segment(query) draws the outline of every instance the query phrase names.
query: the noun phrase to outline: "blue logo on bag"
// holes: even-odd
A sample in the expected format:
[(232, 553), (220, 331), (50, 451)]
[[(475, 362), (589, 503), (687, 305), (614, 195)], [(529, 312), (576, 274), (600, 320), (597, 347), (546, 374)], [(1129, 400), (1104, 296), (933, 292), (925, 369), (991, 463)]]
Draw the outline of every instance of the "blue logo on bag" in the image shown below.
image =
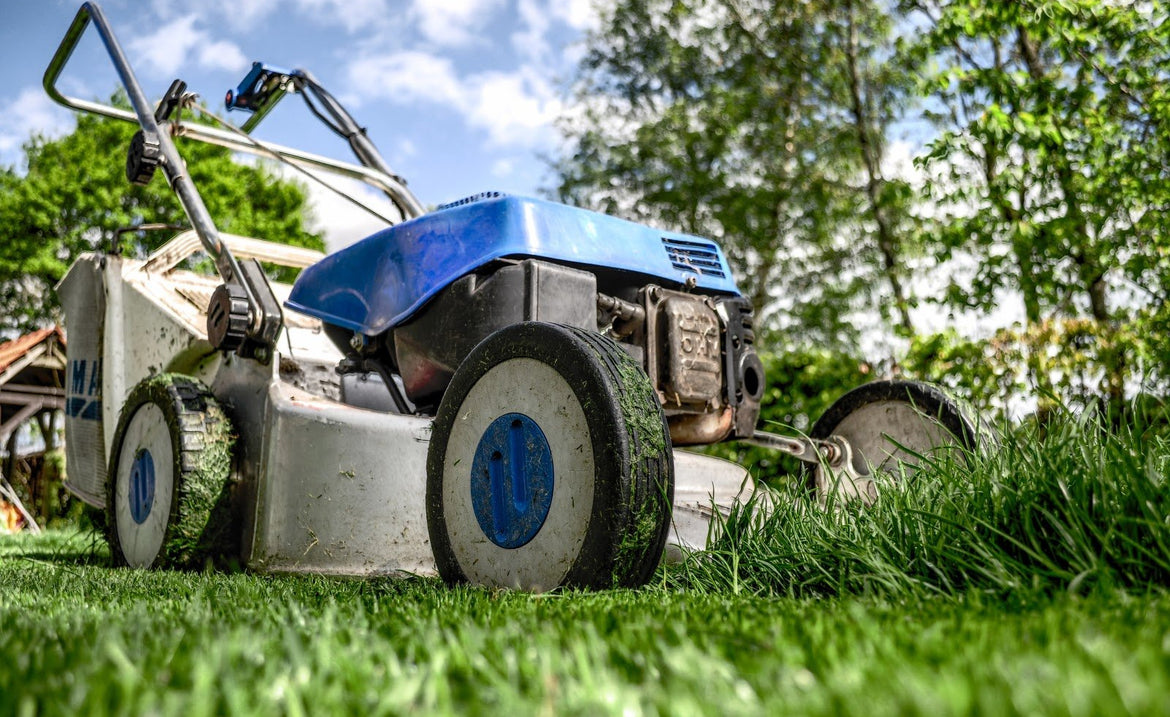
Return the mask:
[(67, 417), (89, 420), (100, 420), (102, 412), (101, 399), (101, 359), (76, 359), (69, 362), (69, 386), (65, 409)]

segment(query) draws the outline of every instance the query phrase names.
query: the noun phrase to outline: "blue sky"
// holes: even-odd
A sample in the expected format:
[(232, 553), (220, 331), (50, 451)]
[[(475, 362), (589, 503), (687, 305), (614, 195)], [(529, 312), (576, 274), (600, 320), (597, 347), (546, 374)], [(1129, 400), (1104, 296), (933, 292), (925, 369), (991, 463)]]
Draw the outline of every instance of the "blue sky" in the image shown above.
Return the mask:
[[(531, 195), (551, 181), (543, 157), (556, 153), (557, 135), (551, 123), (566, 110), (565, 85), (575, 66), (584, 32), (596, 21), (589, 0), (201, 0), (105, 0), (100, 3), (121, 42), (148, 97), (155, 101), (178, 76), (213, 110), (223, 112), (222, 94), (239, 83), (255, 59), (283, 67), (305, 68), (346, 105), (390, 163), (425, 204), (436, 204), (490, 189)], [(71, 0), (0, 0), (0, 165), (19, 165), (21, 143), (35, 130), (52, 136), (70, 131), (73, 113), (50, 102), (40, 85), (43, 72), (81, 3)], [(310, 115), (298, 97), (287, 97), (253, 134), (263, 139), (349, 160), (349, 148)], [(120, 84), (93, 28), (88, 30), (59, 83), (67, 94), (89, 99), (106, 98)], [(340, 244), (376, 227), (341, 202), (315, 192), (319, 224)], [(227, 118), (241, 124), (247, 115), (233, 111)]]

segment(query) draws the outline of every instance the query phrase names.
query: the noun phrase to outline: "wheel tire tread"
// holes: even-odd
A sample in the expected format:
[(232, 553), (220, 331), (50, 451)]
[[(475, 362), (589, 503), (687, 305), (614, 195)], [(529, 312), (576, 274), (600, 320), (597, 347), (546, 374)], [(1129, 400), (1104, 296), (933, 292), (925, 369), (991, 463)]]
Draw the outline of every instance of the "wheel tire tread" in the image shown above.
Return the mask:
[[(449, 545), (441, 498), (442, 474), (446, 442), (461, 403), (476, 380), (496, 364), (513, 357), (538, 358), (563, 375), (571, 367), (592, 377), (579, 379), (597, 389), (611, 406), (598, 409), (611, 414), (608, 420), (591, 422), (590, 431), (601, 430), (608, 438), (592, 434), (594, 456), (610, 464), (618, 453), (621, 466), (613, 466), (616, 480), (605, 486), (605, 495), (594, 493), (594, 516), (610, 528), (606, 533), (590, 528), (585, 546), (561, 583), (567, 586), (591, 588), (630, 587), (645, 584), (657, 566), (669, 532), (673, 487), (673, 464), (668, 430), (662, 408), (642, 368), (613, 341), (594, 332), (566, 325), (529, 322), (506, 327), (483, 341), (464, 360), (442, 400), (435, 420), (428, 460), (427, 503), (428, 528), (440, 573), (450, 584), (468, 581)], [(644, 535), (637, 529), (653, 520), (653, 530)], [(598, 506), (611, 506), (609, 514), (598, 517)], [(601, 397), (577, 392), (582, 402)], [(602, 446), (613, 441), (609, 455)], [(559, 352), (547, 347), (556, 342)]]
[[(231, 519), (230, 501), (231, 473), (230, 458), (235, 439), (226, 416), (208, 388), (193, 378), (172, 374), (162, 374), (142, 381), (130, 391), (119, 418), (108, 474), (111, 484), (107, 489), (107, 537), (114, 562), (120, 565), (127, 564), (118, 543), (114, 485), (123, 437), (131, 419), (138, 408), (149, 403), (157, 405), (166, 417), (173, 440), (177, 438), (174, 459), (175, 474), (170, 512), (162, 547), (152, 567), (178, 569), (197, 569), (235, 553), (238, 546)], [(209, 455), (218, 450), (220, 455)]]
[[(620, 530), (631, 530), (628, 523), (639, 519), (654, 520), (658, 526), (651, 541), (626, 547), (627, 555), (620, 555), (618, 560), (629, 564), (615, 568), (614, 584), (625, 587), (644, 584), (656, 568), (670, 529), (670, 513), (673, 502), (673, 462), (669, 447), (669, 431), (663, 409), (649, 381), (627, 381), (631, 371), (644, 375), (641, 366), (615, 342), (597, 333), (571, 326), (562, 326), (592, 349), (599, 359), (617, 393), (631, 444), (631, 458), (639, 465), (631, 465), (627, 522)], [(656, 429), (660, 431), (657, 442), (648, 433)], [(654, 429), (646, 424), (656, 422)]]
[[(994, 433), (970, 406), (936, 384), (909, 380), (878, 380), (855, 387), (838, 398), (815, 422), (809, 432), (809, 437), (816, 440), (826, 440), (850, 414), (866, 405), (884, 401), (900, 401), (910, 403), (937, 420), (959, 443), (966, 452), (985, 449), (989, 442), (994, 442)], [(804, 480), (810, 491), (815, 492), (815, 467), (805, 462), (802, 466)]]

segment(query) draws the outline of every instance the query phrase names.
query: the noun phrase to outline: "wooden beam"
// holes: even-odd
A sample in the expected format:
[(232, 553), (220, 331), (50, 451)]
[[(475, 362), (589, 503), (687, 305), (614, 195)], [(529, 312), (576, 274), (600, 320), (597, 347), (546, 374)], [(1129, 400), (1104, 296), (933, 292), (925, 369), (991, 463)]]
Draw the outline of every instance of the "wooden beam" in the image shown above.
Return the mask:
[(18, 392), (14, 392), (5, 390), (0, 390), (0, 404), (13, 405), (37, 405), (43, 408), (56, 409), (64, 409), (65, 400), (63, 396), (22, 395)]
[(42, 356), (47, 352), (47, 348), (46, 344), (42, 342), (31, 349), (18, 359), (0, 374), (0, 385), (4, 385), (14, 377), (22, 370), (27, 367)]
[(58, 387), (41, 386), (22, 384), (11, 384), (0, 389), (0, 392), (6, 392), (23, 393), (65, 397), (65, 389)]
[(10, 436), (22, 423), (38, 413), (45, 407), (41, 404), (30, 404), (25, 406), (12, 417), (0, 424), (0, 442), (6, 441)]
[(34, 534), (38, 534), (42, 531), (39, 526), (25, 507), (5, 477), (0, 474), (0, 496), (14, 505), (24, 518), (30, 532)]

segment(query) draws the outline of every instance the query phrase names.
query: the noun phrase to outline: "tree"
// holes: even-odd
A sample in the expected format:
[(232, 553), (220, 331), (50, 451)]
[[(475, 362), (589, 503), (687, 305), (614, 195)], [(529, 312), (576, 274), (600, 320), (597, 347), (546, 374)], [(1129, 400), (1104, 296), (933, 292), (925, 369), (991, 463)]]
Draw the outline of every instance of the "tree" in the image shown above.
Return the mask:
[[(162, 176), (157, 176), (146, 188), (129, 184), (124, 175), (126, 152), (135, 127), (124, 122), (81, 114), (74, 132), (57, 140), (34, 135), (23, 147), (28, 170), (22, 175), (11, 168), (0, 168), (0, 330), (21, 331), (59, 321), (60, 310), (52, 289), (79, 254), (99, 248), (110, 249), (116, 245), (127, 254), (136, 255), (153, 250), (172, 235), (166, 232), (117, 232), (121, 229), (148, 223), (183, 224), (187, 218)], [(221, 231), (265, 238), (293, 245), (324, 249), (322, 238), (306, 229), (306, 197), (301, 187), (278, 178), (262, 164), (248, 165), (233, 161), (230, 150), (179, 138), (180, 151), (213, 219)]]
[(764, 325), (800, 336), (803, 342), (854, 349), (860, 333), (853, 312), (860, 307), (893, 307), (889, 317), (907, 332), (913, 332), (909, 309), (913, 302), (903, 279), (909, 217), (904, 186), (882, 172), (886, 129), (903, 107), (905, 78), (894, 65), (881, 61), (891, 23), (881, 3), (864, 0), (823, 0), (799, 3), (775, 3), (762, 0), (622, 0), (603, 13), (602, 29), (591, 35), (577, 84), (582, 116), (563, 125), (572, 151), (560, 161), (558, 195), (567, 201), (718, 240), (723, 245)]
[(939, 72), (924, 79), (942, 129), (926, 157), (926, 165), (945, 176), (931, 191), (945, 211), (934, 231), (936, 255), (943, 262), (959, 257), (975, 263), (970, 281), (953, 281), (944, 299), (951, 305), (985, 312), (1017, 296), (1023, 311), (1025, 328), (1020, 334), (1032, 383), (1043, 392), (1066, 393), (1077, 370), (1058, 362), (1079, 351), (1087, 375), (1099, 374), (1096, 391), (1118, 409), (1141, 358), (1154, 362), (1165, 377), (1170, 358), (1166, 341), (1169, 231), (1170, 103), (1166, 89), (1170, 74), (1170, 32), (1166, 9), (1157, 2), (1116, 3), (1105, 0), (1022, 0), (1010, 3), (987, 3), (974, 0), (908, 0), (902, 4), (922, 29), (913, 49), (919, 59), (934, 58)]
[[(1104, 400), (1116, 412), (1141, 378), (1170, 379), (1170, 44), (1170, 13), (1160, 0), (1024, 0), (1008, 3), (948, 0), (823, 0), (779, 4), (760, 0), (617, 0), (588, 44), (578, 80), (581, 114), (564, 125), (571, 149), (558, 166), (562, 199), (717, 239), (723, 244), (766, 325), (822, 347), (848, 350), (857, 344), (860, 308), (880, 305), (888, 322), (914, 341), (902, 365), (911, 371), (943, 369), (1005, 399), (1022, 387), (1062, 399)], [(919, 269), (944, 281), (934, 300), (948, 311), (989, 315), (1005, 303), (1018, 303), (1023, 325), (1001, 327), (988, 337), (952, 330), (916, 338), (911, 313), (923, 285), (908, 280)], [(890, 173), (886, 148), (895, 127), (919, 108), (937, 132), (920, 136), (928, 182), (915, 188)], [(917, 78), (918, 97), (907, 95)]]

